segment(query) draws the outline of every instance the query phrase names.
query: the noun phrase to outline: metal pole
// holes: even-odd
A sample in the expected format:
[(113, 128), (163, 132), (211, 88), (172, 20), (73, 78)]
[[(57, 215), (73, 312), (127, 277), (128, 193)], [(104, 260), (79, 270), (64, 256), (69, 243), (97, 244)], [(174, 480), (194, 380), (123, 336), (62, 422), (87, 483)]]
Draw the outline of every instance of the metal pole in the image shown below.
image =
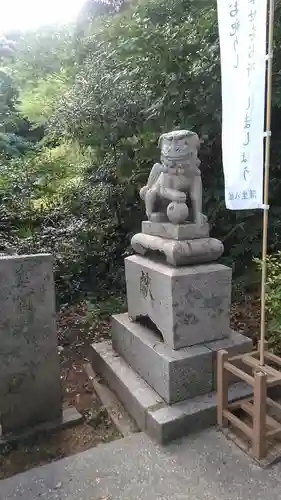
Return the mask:
[(272, 90), (272, 74), (273, 52), (273, 41), (274, 19), (274, 0), (269, 0), (269, 12), (268, 31), (267, 54), (268, 58), (267, 67), (267, 86), (266, 109), (266, 128), (265, 151), (264, 182), (264, 192), (263, 223), (262, 261), (261, 297), (261, 317), (260, 340), (260, 365), (264, 366), (265, 338), (266, 323), (265, 320), (265, 298), (266, 290), (267, 268), (267, 254), (268, 232), (268, 213), (269, 209), (268, 205), (269, 191), (269, 178), (270, 156), (271, 132), (271, 112)]

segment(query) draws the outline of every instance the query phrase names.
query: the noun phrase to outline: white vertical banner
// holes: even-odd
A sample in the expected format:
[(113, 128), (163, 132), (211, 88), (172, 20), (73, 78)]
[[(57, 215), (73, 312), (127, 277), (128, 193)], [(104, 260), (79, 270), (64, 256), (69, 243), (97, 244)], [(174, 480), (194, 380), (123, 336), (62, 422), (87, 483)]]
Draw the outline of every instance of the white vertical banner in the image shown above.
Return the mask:
[(261, 208), (263, 203), (264, 128), (265, 102), (266, 37), (267, 15), (267, 0), (217, 0), (221, 59), (222, 91), (222, 138), (223, 166), (225, 181), (225, 197), (226, 207), (231, 210), (252, 209)]

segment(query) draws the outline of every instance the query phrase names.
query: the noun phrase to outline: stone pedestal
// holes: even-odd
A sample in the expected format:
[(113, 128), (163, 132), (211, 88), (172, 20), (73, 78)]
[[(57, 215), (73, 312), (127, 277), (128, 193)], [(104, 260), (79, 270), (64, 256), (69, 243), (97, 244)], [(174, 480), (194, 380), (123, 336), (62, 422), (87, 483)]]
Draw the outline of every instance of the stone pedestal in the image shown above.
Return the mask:
[[(187, 357), (185, 349), (173, 352), (178, 356), (172, 361), (170, 356), (163, 356), (159, 342), (154, 347), (147, 341), (145, 333), (134, 335), (136, 323), (129, 325), (125, 319), (118, 316), (114, 318), (112, 333), (115, 347), (114, 349), (109, 341), (92, 344), (91, 354), (93, 369), (101, 375), (103, 379), (115, 393), (126, 409), (134, 419), (141, 430), (146, 432), (160, 443), (165, 443), (216, 423), (215, 361), (214, 355), (216, 348), (212, 343), (200, 346), (201, 350), (194, 351), (196, 361), (198, 365), (198, 371), (191, 357)], [(251, 340), (239, 334), (231, 332), (228, 345), (224, 343), (225, 348), (229, 349), (230, 354), (234, 356), (238, 352), (250, 352), (252, 348)], [(251, 396), (251, 388), (245, 383), (233, 383), (229, 390), (229, 401)], [(180, 378), (172, 374), (172, 366), (179, 375), (181, 362), (182, 366)], [(178, 402), (168, 403), (164, 400), (169, 397), (176, 398)], [(199, 392), (211, 386), (207, 393)], [(122, 339), (126, 339), (125, 347), (121, 345)], [(210, 373), (210, 360), (212, 360), (212, 373)], [(183, 361), (179, 358), (182, 350), (183, 352)], [(181, 400), (184, 393), (188, 396)], [(196, 385), (199, 393), (196, 395)], [(204, 372), (199, 374), (200, 368)], [(145, 355), (149, 361), (145, 361)], [(138, 355), (136, 348), (140, 351)], [(120, 349), (120, 354), (116, 349)]]
[(229, 313), (231, 294), (231, 269), (219, 264), (212, 264), (177, 268), (136, 255), (125, 259), (125, 266), (127, 290), (128, 314), (134, 321), (142, 317), (148, 317), (154, 323), (161, 333), (165, 342), (173, 349), (195, 345), (224, 338), (229, 335)]
[[(252, 341), (240, 334), (230, 330), (229, 317), (231, 294), (231, 269), (215, 262), (223, 252), (222, 242), (209, 237), (209, 227), (204, 217), (201, 225), (188, 222), (179, 225), (154, 220), (142, 222), (142, 232), (132, 237), (132, 246), (137, 254), (125, 259), (128, 313), (114, 316), (112, 320), (112, 345), (106, 342), (93, 344), (92, 349), (93, 367), (109, 385), (141, 428), (162, 443), (216, 422), (216, 354), (221, 347), (234, 355), (252, 350)], [(233, 380), (229, 395), (229, 401), (251, 394), (251, 388)]]
[[(165, 443), (199, 429), (216, 423), (216, 355), (219, 348), (227, 349), (231, 355), (252, 351), (252, 341), (240, 334), (229, 329), (229, 314), (231, 279), (231, 270), (218, 264), (191, 267), (177, 268), (138, 256), (126, 258), (127, 297), (129, 313), (112, 317), (112, 344), (107, 342), (96, 343), (92, 345), (92, 362), (94, 370), (102, 376), (135, 420), (139, 427), (161, 443)], [(229, 402), (251, 395), (251, 388), (233, 378), (229, 394)], [(192, 314), (198, 318), (198, 323), (189, 321)], [(177, 329), (175, 317), (179, 323)]]

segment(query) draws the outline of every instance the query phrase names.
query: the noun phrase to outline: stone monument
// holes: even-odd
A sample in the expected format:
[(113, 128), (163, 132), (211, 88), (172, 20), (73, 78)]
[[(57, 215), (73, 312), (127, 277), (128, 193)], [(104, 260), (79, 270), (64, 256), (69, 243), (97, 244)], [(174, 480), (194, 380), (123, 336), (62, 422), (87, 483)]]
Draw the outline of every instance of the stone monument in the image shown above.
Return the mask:
[[(218, 240), (210, 237), (207, 218), (202, 211), (202, 183), (198, 154), (200, 142), (196, 134), (185, 129), (164, 134), (160, 138), (161, 160), (153, 166), (146, 185), (139, 192), (144, 203), (148, 220), (142, 223), (142, 232), (133, 236), (131, 244), (136, 254), (125, 259), (128, 314), (113, 316), (112, 333), (112, 345), (105, 343), (92, 344), (93, 368), (104, 377), (142, 429), (163, 442), (182, 435), (200, 426), (215, 422), (216, 352), (223, 347), (236, 355), (250, 350), (252, 346), (250, 339), (230, 330), (229, 315), (231, 296), (231, 269), (216, 262), (223, 253), (223, 244)], [(240, 397), (249, 390), (240, 384), (234, 384), (229, 398)]]
[(51, 255), (43, 254), (23, 256), (15, 255), (11, 256), (1, 254), (0, 259), (0, 305), (1, 309), (0, 324), (0, 445), (27, 434), (33, 433), (39, 430), (50, 430), (82, 419), (80, 415), (73, 407), (63, 411), (60, 372), (60, 361), (58, 352), (55, 315), (55, 300), (53, 270), (53, 260)]

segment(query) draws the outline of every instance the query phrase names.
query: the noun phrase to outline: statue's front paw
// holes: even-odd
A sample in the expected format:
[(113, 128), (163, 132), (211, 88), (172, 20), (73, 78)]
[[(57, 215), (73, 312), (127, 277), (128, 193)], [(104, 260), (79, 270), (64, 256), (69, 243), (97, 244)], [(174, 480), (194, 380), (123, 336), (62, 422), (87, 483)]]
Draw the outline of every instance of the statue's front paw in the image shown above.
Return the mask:
[(173, 200), (179, 203), (185, 203), (186, 201), (186, 194), (183, 192), (178, 192), (175, 197), (177, 199)]
[(148, 220), (152, 222), (167, 222), (168, 220), (167, 215), (165, 213), (161, 212), (153, 212), (148, 216)]

